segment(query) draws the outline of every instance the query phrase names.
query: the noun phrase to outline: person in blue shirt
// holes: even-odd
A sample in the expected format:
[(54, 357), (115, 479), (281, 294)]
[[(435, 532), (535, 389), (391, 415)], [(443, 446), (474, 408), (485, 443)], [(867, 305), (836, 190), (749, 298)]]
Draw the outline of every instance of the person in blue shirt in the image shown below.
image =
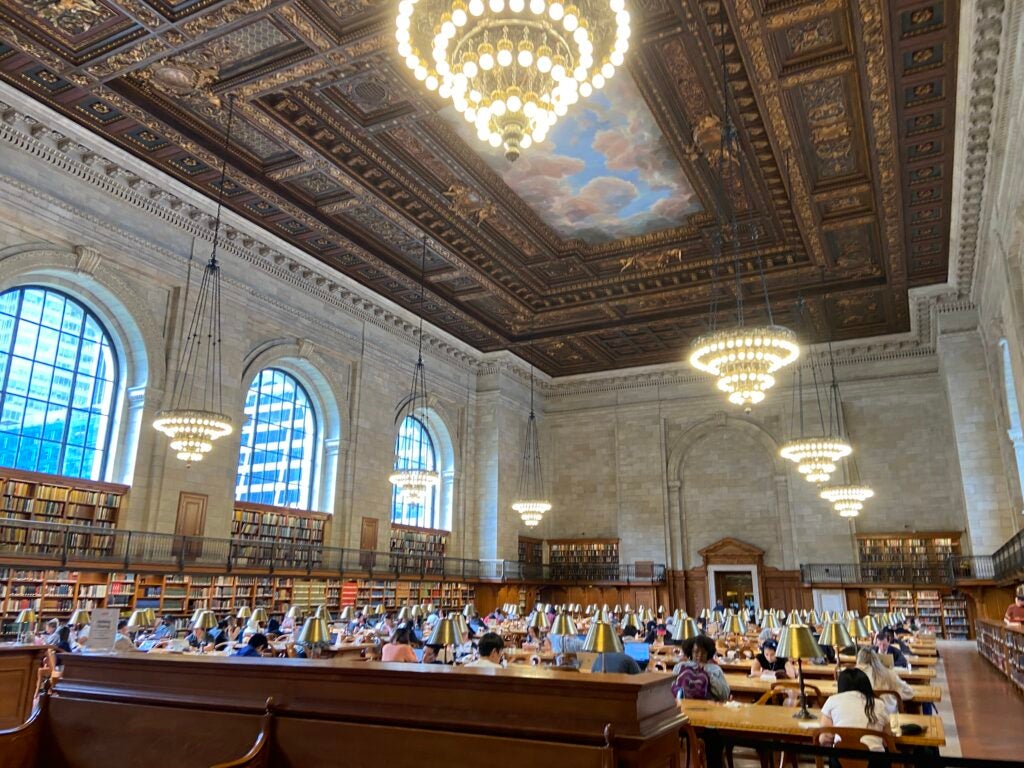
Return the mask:
[(152, 639), (158, 640), (165, 638), (173, 638), (176, 634), (175, 620), (173, 616), (165, 615), (162, 620), (161, 624), (158, 626), (153, 634)]
[(264, 655), (269, 647), (267, 636), (261, 633), (256, 633), (250, 637), (245, 647), (240, 650), (234, 655), (240, 657), (260, 657)]

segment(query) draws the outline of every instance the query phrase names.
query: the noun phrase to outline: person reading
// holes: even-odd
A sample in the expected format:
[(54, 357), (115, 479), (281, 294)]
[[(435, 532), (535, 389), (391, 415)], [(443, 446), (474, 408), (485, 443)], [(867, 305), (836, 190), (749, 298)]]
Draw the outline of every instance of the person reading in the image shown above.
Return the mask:
[(760, 653), (757, 654), (751, 662), (751, 677), (762, 677), (775, 679), (796, 678), (796, 672), (790, 661), (777, 655), (778, 642), (774, 639), (769, 639), (762, 644)]
[(265, 655), (269, 652), (269, 643), (266, 635), (259, 633), (254, 633), (248, 640), (245, 646), (237, 651), (234, 655), (237, 657), (261, 657)]
[(1020, 584), (1016, 590), (1014, 603), (1008, 606), (1004, 615), (1004, 622), (1008, 625), (1021, 626), (1024, 622), (1024, 584)]

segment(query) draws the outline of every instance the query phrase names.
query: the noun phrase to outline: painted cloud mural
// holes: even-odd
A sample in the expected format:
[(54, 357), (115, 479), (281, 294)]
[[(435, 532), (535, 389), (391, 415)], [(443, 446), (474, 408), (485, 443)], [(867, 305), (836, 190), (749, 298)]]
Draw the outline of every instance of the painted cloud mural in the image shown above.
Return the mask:
[(577, 103), (558, 121), (543, 144), (530, 146), (515, 163), (507, 163), (501, 152), (478, 140), (472, 127), (449, 107), (445, 116), (455, 124), (466, 143), (478, 151), (528, 205), (563, 238), (577, 238), (596, 244), (682, 225), (686, 216), (700, 209), (699, 201), (664, 139), (629, 73), (622, 70), (599, 92)]

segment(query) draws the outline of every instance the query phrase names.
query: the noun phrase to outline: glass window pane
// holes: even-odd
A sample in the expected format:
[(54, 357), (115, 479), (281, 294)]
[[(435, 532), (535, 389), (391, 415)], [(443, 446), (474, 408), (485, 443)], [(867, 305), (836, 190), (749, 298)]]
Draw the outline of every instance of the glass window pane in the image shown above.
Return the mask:
[(254, 379), (246, 397), (245, 413), (248, 420), (243, 428), (236, 482), (236, 496), (238, 500), (307, 509), (311, 508), (315, 469), (314, 462), (317, 443), (316, 425), (311, 402), (305, 390), (295, 378), (281, 369), (267, 368)]
[[(113, 412), (118, 366), (113, 346), (101, 323), (84, 307), (61, 292), (35, 287), (13, 289), (0, 294), (0, 377), (6, 372), (6, 384), (0, 396), (0, 463), (25, 469), (98, 479), (102, 476), (108, 437), (108, 425)], [(66, 442), (88, 450), (77, 450), (68, 455)]]

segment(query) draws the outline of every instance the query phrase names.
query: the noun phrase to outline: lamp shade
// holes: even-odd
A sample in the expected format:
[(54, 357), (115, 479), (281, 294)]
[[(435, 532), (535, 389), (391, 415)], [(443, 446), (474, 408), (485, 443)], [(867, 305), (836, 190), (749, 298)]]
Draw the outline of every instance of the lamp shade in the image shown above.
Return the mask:
[(352, 622), (355, 617), (355, 612), (352, 605), (344, 606), (337, 620), (340, 622)]
[(801, 624), (803, 623), (799, 614), (797, 610), (793, 609), (790, 613), (786, 623), (787, 626), (791, 624)]
[[(139, 631), (149, 626), (147, 618), (143, 610), (135, 610), (130, 615), (127, 626), (129, 631)], [(216, 620), (214, 617), (214, 625), (216, 625)]]
[(460, 613), (453, 613), (451, 616), (453, 622), (456, 627), (463, 642), (468, 638), (469, 632), (469, 627), (466, 618)]
[(834, 622), (830, 621), (825, 623), (818, 640), (819, 645), (842, 648), (853, 645), (854, 641), (845, 625), (840, 622)]
[(396, 619), (396, 623), (401, 624), (408, 622), (412, 619), (412, 612), (410, 608), (406, 607), (402, 607), (397, 615)]
[(476, 609), (474, 603), (467, 603), (464, 607), (462, 613), (467, 619), (472, 617), (476, 615)]
[(746, 625), (742, 618), (734, 614), (727, 617), (722, 627), (722, 631), (727, 634), (736, 635), (744, 635), (746, 632)]
[(778, 620), (774, 613), (770, 611), (766, 611), (762, 617), (761, 628), (764, 629), (776, 630), (780, 628), (780, 625)]
[(659, 605), (657, 609), (657, 615), (660, 616), (665, 616), (666, 614), (666, 610), (664, 605)]
[(16, 623), (24, 625), (25, 624), (35, 624), (38, 619), (34, 610), (30, 608), (20, 610)]
[(630, 612), (624, 615), (621, 622), (621, 626), (624, 630), (628, 627), (632, 627), (637, 630), (642, 629), (642, 623), (634, 613)]
[(691, 618), (686, 618), (676, 622), (672, 634), (672, 640), (678, 642), (698, 636), (700, 632), (699, 628), (695, 620)]
[(652, 610), (648, 608), (642, 608), (638, 615), (638, 619), (645, 625), (656, 620), (656, 616)]
[(549, 635), (560, 636), (568, 636), (577, 634), (577, 629), (571, 617), (566, 613), (560, 613), (554, 620), (549, 631)]
[(443, 618), (437, 622), (427, 644), (444, 646), (458, 644), (462, 642), (455, 625), (451, 618)]
[(816, 610), (811, 610), (808, 617), (807, 622), (809, 625), (816, 626), (822, 623), (821, 619), (818, 614)]
[(603, 621), (594, 621), (591, 626), (584, 641), (582, 651), (591, 653), (623, 652), (623, 645), (611, 624)]
[(265, 624), (269, 623), (269, 616), (265, 607), (261, 606), (257, 606), (252, 612), (250, 619), (250, 623), (258, 624)]
[(239, 620), (246, 621), (252, 616), (252, 610), (247, 606), (244, 605), (239, 607), (236, 616)]
[(705, 608), (700, 611), (699, 618), (706, 621), (711, 619), (712, 615), (711, 611), (707, 608)]
[(870, 634), (863, 621), (863, 620), (854, 617), (847, 621), (846, 627), (850, 636), (855, 639), (869, 638)]
[(616, 615), (621, 615), (622, 611), (622, 607), (620, 604), (616, 604), (612, 612)]
[(721, 625), (724, 621), (724, 612), (715, 610), (712, 614), (711, 620), (713, 623)]
[[(215, 614), (209, 610), (204, 610), (199, 615), (198, 619), (193, 622), (193, 627), (205, 629), (210, 629), (217, 626), (218, 622)], [(131, 619), (129, 619), (129, 627), (131, 623)]]
[(871, 634), (875, 634), (879, 632), (881, 628), (875, 616), (871, 615), (863, 617), (862, 621), (866, 630)]
[(302, 607), (295, 605), (291, 605), (288, 610), (286, 616), (292, 619), (296, 622), (302, 621), (305, 615), (305, 611)]
[(386, 614), (386, 609), (384, 604), (378, 604), (374, 609), (374, 616), (381, 616)]
[(207, 609), (200, 607), (195, 609), (190, 620), (189, 625), (195, 625), (202, 613)]
[(626, 613), (632, 612), (632, 608), (630, 604), (628, 603), (626, 604), (625, 604), (623, 608), (623, 612)]
[(326, 622), (322, 619), (315, 616), (312, 616), (306, 619), (299, 635), (298, 639), (298, 643), (304, 646), (318, 647), (328, 645), (330, 641), (330, 634)]
[(809, 627), (802, 624), (787, 624), (781, 634), (777, 652), (779, 658), (794, 659), (807, 659), (820, 658), (825, 655), (814, 638)]
[(536, 628), (539, 630), (543, 631), (548, 629), (550, 625), (547, 616), (546, 612), (540, 611), (535, 611), (528, 625), (530, 627)]
[(68, 623), (73, 626), (84, 626), (90, 624), (91, 618), (89, 611), (84, 609), (79, 608), (74, 611), (71, 616)]
[(152, 607), (148, 607), (143, 610), (145, 614), (147, 622), (147, 626), (151, 627), (155, 626), (157, 622), (155, 612)]
[(322, 619), (325, 623), (329, 624), (333, 621), (329, 611), (326, 605), (321, 604), (317, 606), (314, 616), (317, 618)]

